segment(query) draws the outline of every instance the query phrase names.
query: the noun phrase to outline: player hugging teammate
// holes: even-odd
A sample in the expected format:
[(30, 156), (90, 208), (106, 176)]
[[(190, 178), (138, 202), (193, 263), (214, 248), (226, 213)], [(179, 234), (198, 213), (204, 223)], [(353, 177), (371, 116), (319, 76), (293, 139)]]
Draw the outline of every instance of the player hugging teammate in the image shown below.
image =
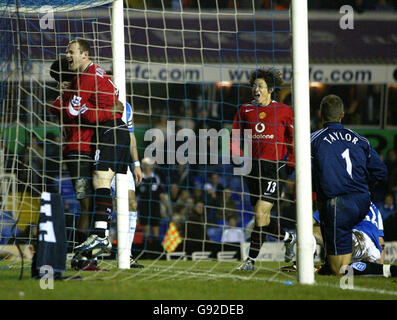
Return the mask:
[[(84, 39), (76, 39), (69, 43), (66, 50), (66, 62), (68, 71), (63, 74), (72, 74), (68, 82), (60, 77), (59, 82), (60, 95), (49, 110), (58, 116), (61, 124), (66, 134), (66, 142), (63, 153), (73, 156), (69, 169), (74, 182), (75, 191), (77, 196), (82, 193), (82, 198), (88, 198), (85, 209), (88, 213), (93, 210), (94, 227), (87, 238), (87, 231), (91, 217), (87, 214), (83, 222), (84, 214), (79, 219), (80, 232), (77, 240), (80, 244), (75, 247), (75, 256), (72, 262), (76, 262), (76, 267), (80, 268), (78, 261), (94, 259), (101, 254), (110, 250), (112, 246), (109, 237), (109, 219), (113, 209), (111, 190), (111, 183), (116, 173), (127, 173), (127, 169), (131, 162), (130, 146), (131, 142), (130, 134), (127, 125), (121, 120), (123, 110), (116, 109), (120, 104), (118, 100), (118, 90), (103, 68), (93, 63), (90, 58), (90, 44)], [(93, 201), (89, 194), (91, 176), (94, 193)], [(82, 175), (88, 179), (82, 184)], [(137, 164), (139, 159), (134, 159)]]

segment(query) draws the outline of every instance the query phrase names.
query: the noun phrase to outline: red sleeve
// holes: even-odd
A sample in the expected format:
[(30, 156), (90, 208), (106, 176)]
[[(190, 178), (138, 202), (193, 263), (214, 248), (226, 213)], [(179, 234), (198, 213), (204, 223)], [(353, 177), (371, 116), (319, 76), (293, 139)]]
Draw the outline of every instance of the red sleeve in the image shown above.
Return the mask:
[(59, 95), (57, 98), (52, 104), (49, 108), (49, 112), (55, 115), (59, 115), (60, 114), (61, 102), (61, 98)]
[(68, 101), (72, 92), (68, 91), (64, 91), (62, 95), (59, 95), (49, 108), (49, 111), (53, 114), (59, 116), (61, 108), (64, 106), (64, 101)]
[(288, 107), (288, 111), (286, 125), (286, 131), (285, 141), (287, 146), (288, 156), (287, 161), (287, 165), (293, 167), (295, 164), (294, 143), (294, 129), (293, 112), (292, 108)]
[(92, 124), (97, 124), (105, 122), (114, 118), (113, 113), (108, 111), (113, 109), (101, 109), (94, 105), (89, 101), (86, 101), (80, 111), (81, 120), (85, 123)]
[(92, 124), (97, 124), (102, 123), (115, 118), (120, 117), (114, 114), (113, 111), (113, 107), (118, 99), (118, 96), (115, 96), (113, 104), (110, 108), (98, 108), (90, 103), (88, 102), (85, 103), (85, 107), (86, 107), (81, 113), (82, 120), (87, 123)]
[(95, 97), (95, 105), (92, 105), (92, 102), (87, 101), (85, 110), (81, 112), (81, 116), (83, 121), (90, 124), (96, 124), (103, 123), (109, 120), (116, 118), (121, 117), (121, 114), (114, 114), (114, 107), (118, 99), (118, 90), (109, 77), (105, 75), (106, 76), (96, 76)]
[(95, 85), (95, 75), (88, 74), (90, 75), (82, 75), (76, 79), (75, 90), (70, 96), (68, 100), (65, 99), (66, 115), (72, 119), (77, 118), (81, 114), (85, 112), (90, 105), (88, 101), (94, 91)]
[[(243, 156), (243, 151), (241, 145), (241, 124), (240, 124), (242, 119), (241, 116), (241, 107), (235, 115), (233, 122), (231, 139), (230, 148), (230, 153), (232, 157), (241, 156)], [(238, 130), (238, 135), (237, 133)]]

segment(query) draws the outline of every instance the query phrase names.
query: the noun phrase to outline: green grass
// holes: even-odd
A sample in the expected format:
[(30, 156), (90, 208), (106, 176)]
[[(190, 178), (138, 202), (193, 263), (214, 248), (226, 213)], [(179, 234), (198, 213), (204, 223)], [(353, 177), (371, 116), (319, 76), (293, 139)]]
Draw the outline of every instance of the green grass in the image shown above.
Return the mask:
[(80, 275), (83, 280), (54, 281), (54, 289), (43, 290), (40, 286), (40, 281), (30, 279), (30, 265), (25, 266), (22, 280), (18, 280), (20, 273), (20, 266), (18, 262), (11, 265), (4, 262), (0, 263), (0, 299), (27, 300), (46, 299), (44, 300), (60, 299), (83, 300), (81, 299), (100, 300), (124, 299), (133, 300), (272, 300), (276, 299), (289, 300), (299, 299), (310, 300), (356, 300), (397, 299), (397, 279), (391, 278), (354, 278), (354, 290), (344, 290), (340, 288), (340, 277), (315, 275), (315, 285), (302, 285), (296, 282), (296, 273), (282, 273), (277, 270), (282, 264), (275, 262), (257, 263), (256, 270), (250, 273), (234, 271), (240, 262), (190, 261), (140, 260), (147, 267), (143, 269), (117, 270), (115, 261), (105, 260), (100, 262), (100, 267), (110, 270), (106, 272), (78, 272), (69, 270), (63, 275)]

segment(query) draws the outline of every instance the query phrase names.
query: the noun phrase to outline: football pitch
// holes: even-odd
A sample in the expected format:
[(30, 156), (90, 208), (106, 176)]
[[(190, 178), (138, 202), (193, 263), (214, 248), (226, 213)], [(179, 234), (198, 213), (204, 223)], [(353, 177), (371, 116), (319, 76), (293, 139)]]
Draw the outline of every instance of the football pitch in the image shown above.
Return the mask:
[(191, 261), (139, 260), (145, 265), (145, 269), (118, 270), (114, 260), (104, 260), (99, 263), (100, 267), (106, 271), (95, 272), (89, 271), (79, 272), (68, 269), (64, 276), (81, 276), (80, 280), (57, 280), (53, 282), (53, 288), (42, 289), (41, 285), (49, 283), (42, 280), (35, 280), (30, 277), (30, 265), (25, 265), (21, 280), (21, 269), (19, 263), (9, 264), (2, 262), (0, 272), (0, 296), (2, 300), (384, 300), (397, 299), (397, 278), (365, 277), (357, 277), (353, 279), (351, 289), (341, 289), (341, 277), (315, 275), (315, 285), (300, 285), (296, 279), (296, 272), (280, 272), (279, 267), (286, 264), (275, 262), (258, 262), (254, 272), (243, 272), (234, 270), (241, 262)]

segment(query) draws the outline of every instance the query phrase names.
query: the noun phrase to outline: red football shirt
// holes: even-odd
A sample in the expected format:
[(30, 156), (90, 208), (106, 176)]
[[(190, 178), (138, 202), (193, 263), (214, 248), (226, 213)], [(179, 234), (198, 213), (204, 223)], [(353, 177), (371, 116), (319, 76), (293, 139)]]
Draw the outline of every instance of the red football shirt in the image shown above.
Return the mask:
[[(60, 123), (64, 129), (65, 137), (65, 143), (63, 143), (63, 150), (64, 156), (74, 151), (81, 151), (91, 155), (92, 150), (91, 146), (93, 137), (95, 132), (93, 127), (85, 125), (79, 122), (80, 119), (77, 118), (73, 119), (69, 118), (66, 113), (66, 107), (63, 102), (63, 101), (67, 102), (73, 92), (67, 91), (63, 93), (63, 100), (60, 96), (55, 100), (52, 107), (50, 107), (49, 111), (54, 114), (61, 118)], [(61, 116), (60, 110), (62, 110), (62, 114)]]
[[(251, 129), (250, 136), (252, 139), (252, 159), (279, 160), (283, 160), (288, 152), (287, 164), (293, 167), (294, 163), (293, 132), (293, 112), (292, 108), (284, 104), (274, 101), (267, 106), (256, 105), (255, 102), (243, 104), (235, 115), (233, 125), (233, 129), (238, 129), (243, 139), (244, 129)], [(237, 148), (236, 141), (232, 142), (232, 155), (242, 155), (241, 148)]]
[(49, 109), (52, 113), (60, 115), (59, 108), (62, 108), (62, 124), (65, 129), (66, 139), (66, 143), (63, 149), (64, 153), (67, 154), (72, 151), (83, 151), (89, 153), (92, 151), (91, 147), (92, 139), (95, 133), (94, 126), (115, 118), (121, 118), (122, 114), (113, 112), (113, 107), (118, 99), (118, 90), (113, 83), (111, 79), (101, 67), (91, 63), (84, 72), (75, 76), (71, 89), (67, 91), (53, 103), (54, 107)]
[(87, 123), (100, 125), (99, 124), (115, 118), (121, 118), (121, 114), (117, 113), (113, 113), (113, 107), (118, 99), (119, 92), (117, 88), (113, 83), (111, 79), (101, 67), (91, 63), (87, 68), (85, 72), (77, 75), (74, 82), (73, 92), (70, 97), (67, 106), (66, 113), (68, 117), (72, 119), (80, 116), (82, 121)]

